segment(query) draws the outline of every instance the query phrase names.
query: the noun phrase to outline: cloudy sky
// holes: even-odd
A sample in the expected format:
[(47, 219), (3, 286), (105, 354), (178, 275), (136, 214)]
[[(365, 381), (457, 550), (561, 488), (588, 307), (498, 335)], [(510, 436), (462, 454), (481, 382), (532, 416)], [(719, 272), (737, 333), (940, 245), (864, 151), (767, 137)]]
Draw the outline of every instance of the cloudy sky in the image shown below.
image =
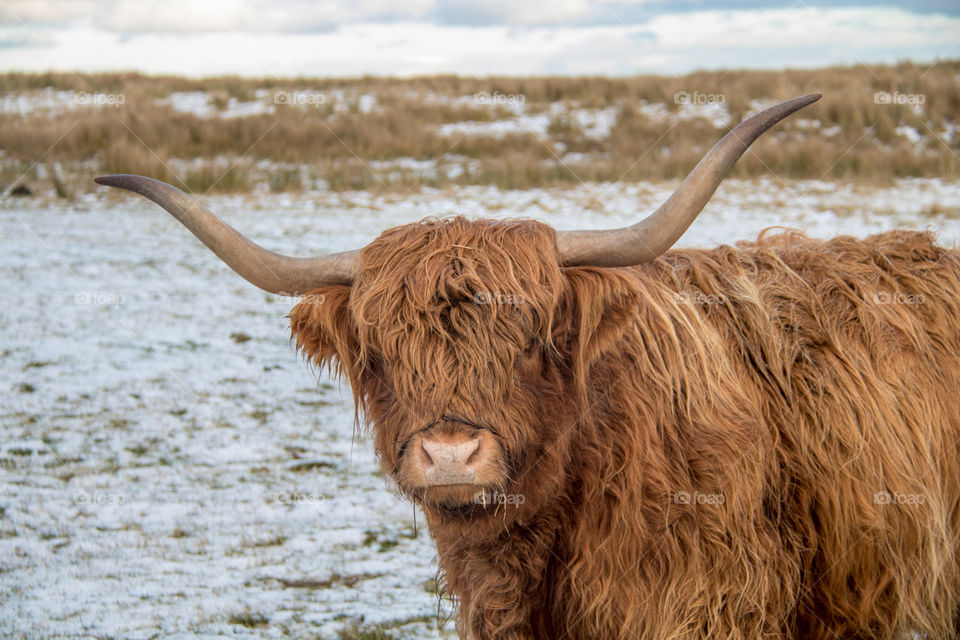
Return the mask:
[(590, 74), (685, 73), (696, 69), (812, 67), (831, 64), (888, 63), (906, 59), (928, 63), (938, 58), (960, 58), (960, 3), (956, 0), (917, 0), (909, 3), (878, 0), (790, 0), (781, 2), (752, 0), (549, 0), (0, 0), (0, 70), (137, 70), (150, 73), (273, 75), (412, 75), (446, 72), (481, 75), (508, 74)]

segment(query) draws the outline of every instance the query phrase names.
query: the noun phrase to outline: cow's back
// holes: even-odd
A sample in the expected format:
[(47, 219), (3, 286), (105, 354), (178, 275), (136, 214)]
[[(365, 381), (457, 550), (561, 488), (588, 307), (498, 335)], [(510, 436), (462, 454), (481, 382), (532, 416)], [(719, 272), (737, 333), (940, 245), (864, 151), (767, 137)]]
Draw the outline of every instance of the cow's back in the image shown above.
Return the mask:
[(758, 241), (706, 251), (684, 250), (670, 252), (653, 268), (659, 281), (678, 292), (678, 300), (729, 344), (731, 362), (754, 384), (763, 404), (758, 408), (772, 433), (776, 463), (767, 512), (782, 534), (785, 552), (797, 556), (801, 570), (795, 630), (804, 637), (855, 637), (892, 628), (913, 629), (937, 637), (950, 637), (960, 601), (958, 542), (960, 538), (960, 254), (935, 245), (930, 233), (895, 231), (860, 240), (843, 236), (823, 242), (794, 233), (762, 234)]

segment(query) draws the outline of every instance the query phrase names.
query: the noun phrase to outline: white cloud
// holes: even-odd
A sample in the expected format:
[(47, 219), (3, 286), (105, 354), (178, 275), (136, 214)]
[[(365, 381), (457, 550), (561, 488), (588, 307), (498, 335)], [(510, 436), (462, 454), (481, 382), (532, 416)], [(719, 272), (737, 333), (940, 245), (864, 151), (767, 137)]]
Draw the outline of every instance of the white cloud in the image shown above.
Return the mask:
[(3, 0), (0, 4), (0, 22), (7, 25), (24, 25), (63, 24), (80, 18), (95, 17), (98, 9), (103, 8), (104, 3), (99, 4), (91, 0)]
[[(273, 75), (408, 75), (447, 72), (466, 74), (590, 74), (681, 73), (700, 68), (781, 68), (896, 61), (904, 58), (931, 60), (938, 56), (960, 55), (960, 17), (914, 14), (898, 9), (822, 9), (806, 8), (748, 11), (712, 11), (658, 15), (645, 24), (592, 26), (565, 24), (471, 26), (442, 24), (415, 17), (400, 22), (382, 19), (393, 0), (366, 0), (348, 9), (331, 1), (329, 14), (322, 3), (290, 2), (279, 15), (249, 10), (261, 0), (218, 0), (208, 5), (196, 0), (166, 0), (162, 3), (117, 0), (116, 7), (128, 7), (111, 16), (112, 24), (53, 25), (30, 30), (38, 38), (33, 47), (16, 46), (15, 35), (23, 36), (24, 28), (0, 28), (0, 39), (12, 43), (0, 48), (0, 69), (140, 70), (151, 73)], [(190, 23), (205, 27), (197, 31), (174, 30), (182, 13), (192, 4), (205, 6), (194, 10)], [(432, 10), (432, 0), (401, 0), (408, 12), (426, 15)], [(525, 9), (512, 10), (499, 0), (486, 3), (512, 12), (511, 21), (522, 22), (536, 18)], [(581, 0), (565, 0), (559, 5), (574, 14)], [(320, 30), (321, 21), (329, 19), (331, 28)], [(294, 10), (313, 15), (313, 23)], [(360, 16), (353, 23), (344, 15)]]
[(121, 0), (1, 0), (0, 5), (0, 21), (9, 25), (16, 24), (39, 28), (61, 25), (97, 27), (130, 35), (151, 32), (190, 33), (239, 31), (244, 32), (275, 32), (328, 30), (341, 24), (364, 21), (386, 21), (421, 18), (435, 8), (435, 0)]
[(257, 24), (257, 12), (254, 4), (245, 0), (206, 0), (199, 2), (192, 0), (122, 0), (114, 3), (105, 19), (104, 24), (113, 31), (128, 32), (150, 32), (159, 31), (182, 32), (221, 32), (249, 30)]

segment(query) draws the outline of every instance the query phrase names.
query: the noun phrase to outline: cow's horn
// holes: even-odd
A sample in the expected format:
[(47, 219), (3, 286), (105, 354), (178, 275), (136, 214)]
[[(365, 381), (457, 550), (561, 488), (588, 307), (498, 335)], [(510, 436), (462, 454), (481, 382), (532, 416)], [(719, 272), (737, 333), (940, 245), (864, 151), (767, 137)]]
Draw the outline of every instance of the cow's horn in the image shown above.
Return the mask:
[(653, 213), (634, 225), (618, 229), (557, 232), (557, 241), (561, 263), (566, 266), (588, 265), (606, 267), (623, 267), (651, 261), (671, 247), (696, 218), (733, 165), (742, 154), (757, 138), (780, 120), (819, 99), (822, 94), (810, 94), (786, 101), (750, 117), (724, 136), (702, 159), (671, 196)]
[(255, 286), (272, 293), (284, 295), (300, 295), (317, 287), (330, 284), (349, 284), (353, 282), (358, 268), (358, 251), (352, 251), (311, 258), (295, 258), (281, 255), (267, 250), (252, 242), (205, 208), (194, 198), (166, 183), (142, 176), (121, 174), (96, 177), (95, 182), (136, 192), (163, 207), (186, 227), (232, 269)]

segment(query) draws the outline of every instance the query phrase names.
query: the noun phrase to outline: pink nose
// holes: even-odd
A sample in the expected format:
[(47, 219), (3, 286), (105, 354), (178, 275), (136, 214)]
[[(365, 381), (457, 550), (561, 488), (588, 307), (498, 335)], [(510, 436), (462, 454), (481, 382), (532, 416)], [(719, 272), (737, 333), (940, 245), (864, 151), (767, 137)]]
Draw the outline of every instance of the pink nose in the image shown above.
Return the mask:
[(463, 434), (439, 434), (421, 439), (418, 462), (424, 477), (430, 486), (462, 484), (475, 484), (478, 467), (482, 464), (484, 453), (481, 449), (481, 439)]

